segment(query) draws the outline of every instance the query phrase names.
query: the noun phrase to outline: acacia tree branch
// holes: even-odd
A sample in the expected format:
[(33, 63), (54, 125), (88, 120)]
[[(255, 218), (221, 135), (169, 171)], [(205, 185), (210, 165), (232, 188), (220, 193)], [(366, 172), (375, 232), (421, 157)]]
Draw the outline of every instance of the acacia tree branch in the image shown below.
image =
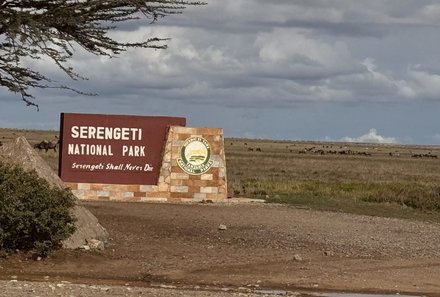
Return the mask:
[(73, 80), (85, 79), (66, 63), (74, 56), (74, 45), (78, 45), (89, 53), (99, 56), (116, 56), (130, 48), (142, 48), (165, 49), (168, 38), (151, 37), (144, 41), (124, 42), (116, 40), (107, 34), (111, 31), (116, 29), (119, 23), (145, 18), (149, 19), (152, 23), (163, 17), (174, 14), (180, 14), (187, 7), (191, 5), (204, 5), (204, 2), (188, 0), (89, 0), (85, 1), (73, 0), (24, 0), (20, 1), (0, 0), (0, 86), (6, 87), (9, 91), (20, 94), (23, 101), (28, 105), (39, 107), (34, 101), (34, 97), (27, 91), (31, 88), (57, 88), (71, 90), (80, 94), (84, 93), (69, 87), (57, 85), (44, 75), (35, 70), (25, 67), (22, 62), (25, 58), (38, 60), (43, 57), (48, 57), (66, 74)]

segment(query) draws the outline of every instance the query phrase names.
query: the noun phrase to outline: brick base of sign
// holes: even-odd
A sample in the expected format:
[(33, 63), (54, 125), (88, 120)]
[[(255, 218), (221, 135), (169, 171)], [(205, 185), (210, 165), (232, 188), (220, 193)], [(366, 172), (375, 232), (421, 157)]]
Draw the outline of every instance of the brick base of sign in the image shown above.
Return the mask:
[[(201, 202), (206, 201), (219, 202), (227, 200), (226, 164), (225, 162), (223, 130), (216, 128), (196, 128), (173, 126), (169, 130), (164, 152), (160, 175), (157, 185), (129, 185), (107, 184), (85, 183), (65, 183), (80, 200), (120, 201), (147, 202)], [(186, 139), (191, 137), (202, 137), (209, 142), (211, 149), (211, 153), (212, 167), (205, 173), (196, 175), (188, 174), (182, 170), (177, 161), (180, 156), (180, 150)]]

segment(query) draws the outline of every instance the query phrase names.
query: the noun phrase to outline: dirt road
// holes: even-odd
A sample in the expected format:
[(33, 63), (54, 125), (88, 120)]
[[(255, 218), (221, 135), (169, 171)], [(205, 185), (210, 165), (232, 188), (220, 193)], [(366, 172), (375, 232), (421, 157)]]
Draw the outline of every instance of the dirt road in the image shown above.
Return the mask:
[(253, 289), (270, 288), (306, 292), (310, 290), (337, 291), (406, 293), (440, 295), (440, 225), (427, 223), (315, 211), (268, 204), (224, 205), (202, 204), (192, 205), (109, 203), (87, 202), (86, 207), (94, 213), (101, 223), (109, 231), (111, 239), (105, 252), (59, 251), (43, 261), (34, 261), (21, 254), (0, 260), (0, 278), (7, 280), (18, 279), (59, 282), (63, 281), (94, 285), (119, 285), (155, 287), (160, 286), (171, 286), (179, 288), (218, 288)]

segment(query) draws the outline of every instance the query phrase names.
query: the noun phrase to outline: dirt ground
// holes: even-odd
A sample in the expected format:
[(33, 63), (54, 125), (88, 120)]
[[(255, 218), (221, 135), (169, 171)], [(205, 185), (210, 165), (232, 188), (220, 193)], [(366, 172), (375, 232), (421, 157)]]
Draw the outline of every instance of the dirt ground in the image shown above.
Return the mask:
[(139, 203), (85, 202), (85, 206), (95, 215), (110, 234), (110, 240), (104, 252), (77, 251), (57, 251), (47, 259), (36, 261), (21, 253), (0, 261), (0, 279), (48, 281), (101, 285), (128, 285), (136, 287), (163, 287), (217, 290), (227, 288), (236, 290), (253, 289), (272, 289), (307, 292), (326, 291), (376, 293), (392, 293), (440, 296), (440, 224), (435, 224), (347, 214), (315, 211), (271, 204), (157, 204)]

